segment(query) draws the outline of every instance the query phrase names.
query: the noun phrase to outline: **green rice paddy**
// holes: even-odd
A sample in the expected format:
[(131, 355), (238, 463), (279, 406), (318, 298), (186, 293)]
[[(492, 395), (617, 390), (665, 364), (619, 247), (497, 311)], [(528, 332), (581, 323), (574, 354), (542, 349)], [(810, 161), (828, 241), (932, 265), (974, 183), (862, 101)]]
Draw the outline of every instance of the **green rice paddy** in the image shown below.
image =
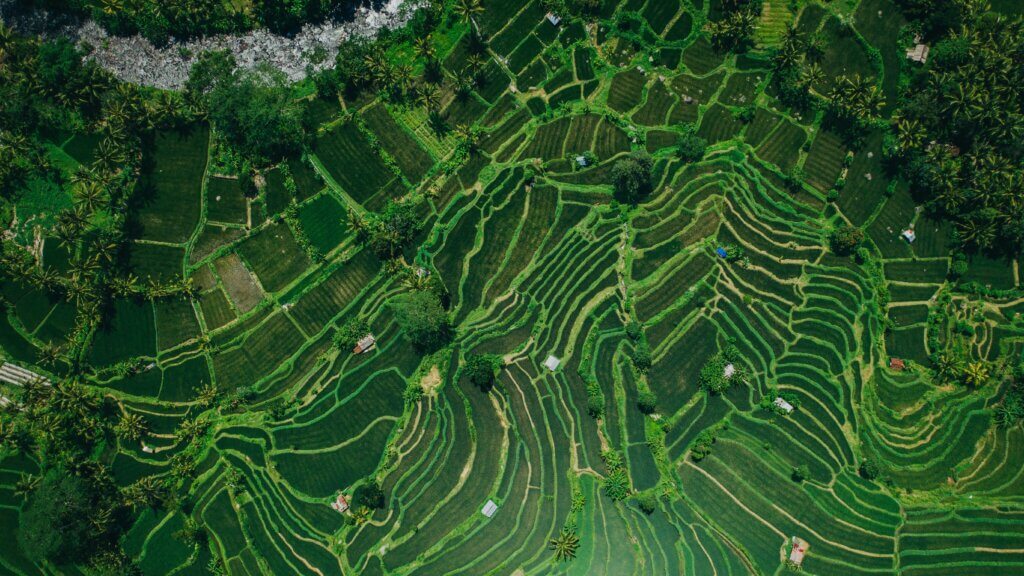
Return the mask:
[[(105, 373), (91, 382), (148, 421), (150, 453), (134, 442), (109, 445), (112, 473), (124, 486), (147, 474), (168, 477), (168, 463), (187, 448), (173, 432), (181, 421), (206, 414), (212, 424), (187, 485), (188, 503), (144, 512), (124, 538), (144, 574), (203, 574), (216, 557), (230, 574), (783, 574), (794, 535), (811, 544), (801, 570), (808, 574), (1019, 574), (1024, 572), (1024, 428), (993, 425), (1000, 387), (941, 386), (932, 380), (929, 356), (958, 327), (930, 322), (932, 310), (973, 307), (970, 357), (995, 362), (1022, 355), (1024, 295), (1019, 263), (976, 258), (963, 279), (1003, 291), (1006, 297), (978, 298), (949, 279), (948, 228), (927, 223), (903, 188), (889, 196), (879, 133), (852, 149), (815, 116), (801, 118), (767, 93), (768, 64), (715, 50), (700, 28), (721, 2), (687, 0), (605, 1), (605, 17), (619, 4), (638, 13), (640, 51), (601, 24), (588, 32), (569, 20), (554, 28), (539, 0), (486, 2), (477, 23), (492, 38), (485, 66), (490, 79), (462, 102), (446, 102), (447, 115), (481, 131), (480, 150), (456, 166), (455, 136), (432, 133), (421, 109), (376, 98), (340, 107), (316, 100), (323, 127), (307, 158), (265, 172), (255, 198), (246, 198), (238, 181), (208, 173), (208, 127), (158, 135), (147, 151), (131, 261), (139, 277), (192, 278), (195, 297), (164, 301), (113, 300), (113, 319), (92, 335), (88, 361), (99, 368), (134, 361), (146, 368), (126, 378)], [(421, 247), (406, 257), (438, 277), (448, 291), (457, 336), (452, 345), (422, 359), (403, 335), (385, 301), (406, 288), (389, 267), (355, 241), (345, 214), (376, 209), (408, 188), (427, 192)], [(757, 50), (776, 44), (789, 22), (824, 39), (822, 92), (839, 73), (881, 78), (890, 93), (903, 60), (890, 21), (875, 23), (874, 11), (895, 11), (889, 0), (786, 2), (766, 1)], [(43, 342), (59, 340), (73, 329), (74, 307), (13, 284), (2, 288), (8, 311), (0, 321), (2, 357), (28, 365)], [(10, 533), (20, 511), (10, 489), (24, 463), (11, 456), (0, 463), (0, 573), (59, 573), (56, 566), (37, 567), (19, 553)], [(611, 165), (633, 149), (654, 155), (654, 190), (632, 211), (612, 200)], [(726, 394), (701, 391), (701, 369), (712, 355), (734, 347), (743, 376)], [(331, 501), (373, 481), (382, 487), (386, 504), (358, 523), (330, 508)], [(847, 221), (866, 230), (871, 266), (832, 255), (826, 231)], [(469, 353), (497, 353), (505, 362), (493, 391), (484, 394), (460, 374), (459, 365)], [(360, 356), (329, 345), (340, 325), (357, 316), (368, 321), (378, 346)], [(712, 145), (703, 160), (686, 164), (674, 152), (685, 121)], [(605, 493), (611, 471), (603, 452), (621, 454), (631, 496), (616, 502)], [(575, 561), (556, 563), (547, 545), (567, 525), (581, 538)], [(204, 384), (248, 398), (245, 408), (205, 408), (198, 395)], [(326, 257), (313, 261), (280, 216), (294, 200), (305, 238)], [(441, 55), (449, 93), (466, 60), (464, 41)], [(189, 516), (206, 529), (208, 544), (186, 544), (173, 536)], [(652, 359), (647, 373), (635, 369), (637, 325)], [(74, 159), (92, 155), (91, 139), (78, 136), (66, 145)], [(694, 459), (693, 443), (706, 431), (716, 436), (708, 457)], [(453, 39), (467, 34), (467, 24), (446, 18), (441, 30)], [(882, 469), (876, 480), (862, 479), (857, 467), (869, 457)], [(649, 391), (658, 399), (654, 414), (641, 413), (637, 399)], [(780, 394), (798, 407), (788, 415), (768, 408)], [(848, 181), (835, 203), (824, 196), (842, 173)], [(898, 235), (916, 219), (919, 238), (909, 245)], [(595, 388), (603, 401), (599, 419), (587, 412)], [(798, 168), (805, 178), (795, 190), (784, 178)], [(654, 497), (651, 514), (636, 503), (640, 493)], [(902, 373), (888, 368), (893, 356), (910, 364)], [(578, 166), (583, 153), (594, 153), (596, 165)], [(562, 360), (554, 372), (543, 365), (548, 355)], [(481, 513), (489, 499), (498, 506), (492, 518)], [(746, 123), (737, 114), (751, 105), (755, 115)], [(740, 258), (722, 258), (715, 249), (725, 246)], [(675, 50), (666, 62), (647, 54)]]

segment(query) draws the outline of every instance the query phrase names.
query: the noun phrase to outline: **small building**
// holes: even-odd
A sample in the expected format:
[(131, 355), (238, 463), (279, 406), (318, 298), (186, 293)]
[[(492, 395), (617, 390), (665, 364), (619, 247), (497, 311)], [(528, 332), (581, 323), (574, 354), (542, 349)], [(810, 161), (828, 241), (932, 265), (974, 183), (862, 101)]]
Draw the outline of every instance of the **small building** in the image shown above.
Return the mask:
[(776, 397), (773, 403), (774, 405), (788, 415), (794, 411), (794, 407), (787, 401), (781, 397)]
[(353, 350), (353, 354), (360, 354), (367, 351), (371, 349), (375, 346), (375, 338), (372, 333), (368, 334), (359, 340)]
[(735, 375), (736, 371), (734, 364), (730, 363), (725, 366), (723, 373), (723, 377), (727, 379), (731, 379)]
[(577, 156), (576, 156), (575, 160), (578, 166), (582, 168), (584, 168), (588, 166), (588, 162), (585, 156), (581, 155)]
[(335, 501), (331, 503), (331, 507), (340, 513), (345, 513), (349, 508), (349, 503), (343, 493), (339, 493)]
[(546, 15), (546, 19), (554, 26), (559, 26), (561, 22), (561, 18), (552, 12), (548, 12)]
[(415, 271), (415, 275), (419, 278), (425, 278), (430, 276), (431, 272), (426, 267), (418, 266)]
[(799, 537), (793, 536), (791, 540), (791, 548), (789, 556), (789, 562), (796, 566), (801, 566), (807, 551), (809, 544)]
[(902, 231), (900, 235), (903, 239), (909, 243), (913, 243), (916, 239), (916, 234), (913, 228), (909, 228)]
[(560, 365), (560, 359), (550, 354), (545, 361), (544, 366), (553, 372), (553, 371), (557, 370)]
[(916, 45), (906, 51), (907, 58), (911, 60), (922, 64), (926, 63), (929, 52), (929, 46), (919, 42), (921, 41), (919, 37), (915, 39)]
[(722, 247), (718, 247), (716, 250), (716, 254), (720, 257), (722, 258), (726, 258), (728, 257), (728, 253), (726, 249)]
[(891, 358), (889, 364), (889, 368), (894, 371), (898, 372), (902, 372), (906, 368), (904, 360), (897, 358)]
[(498, 507), (494, 501), (489, 499), (482, 508), (481, 512), (485, 517), (490, 518), (496, 513)]

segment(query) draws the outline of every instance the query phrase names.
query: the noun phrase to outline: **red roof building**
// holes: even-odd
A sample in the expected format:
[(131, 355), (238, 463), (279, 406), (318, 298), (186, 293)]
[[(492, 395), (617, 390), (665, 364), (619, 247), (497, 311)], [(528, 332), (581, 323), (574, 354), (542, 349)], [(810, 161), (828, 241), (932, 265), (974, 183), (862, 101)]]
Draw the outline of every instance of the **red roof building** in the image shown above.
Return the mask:
[(889, 364), (889, 368), (894, 371), (901, 372), (906, 368), (905, 363), (902, 359), (896, 358), (891, 358)]

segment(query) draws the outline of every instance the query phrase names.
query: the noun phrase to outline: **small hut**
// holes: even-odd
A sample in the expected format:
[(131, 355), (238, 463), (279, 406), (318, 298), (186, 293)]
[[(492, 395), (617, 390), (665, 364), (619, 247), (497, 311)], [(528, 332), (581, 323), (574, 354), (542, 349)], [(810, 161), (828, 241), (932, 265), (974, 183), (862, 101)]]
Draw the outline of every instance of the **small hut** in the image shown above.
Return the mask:
[(799, 537), (793, 536), (791, 540), (791, 548), (789, 556), (789, 562), (798, 567), (801, 566), (807, 551), (809, 544)]
[(794, 406), (787, 401), (781, 397), (776, 397), (773, 403), (776, 407), (783, 411), (786, 414), (791, 414), (794, 410)]
[(340, 513), (345, 513), (349, 508), (349, 503), (343, 493), (339, 493), (335, 501), (331, 503), (331, 507)]
[(889, 369), (898, 372), (902, 372), (906, 368), (904, 360), (895, 357), (890, 359), (889, 364)]
[(485, 504), (481, 511), (485, 517), (490, 518), (496, 513), (498, 507), (494, 501), (489, 499)]
[(913, 228), (909, 228), (901, 231), (901, 236), (908, 244), (913, 243), (916, 239), (916, 235)]
[(546, 13), (546, 18), (553, 26), (559, 26), (561, 22), (561, 18), (557, 15), (551, 12)]
[(545, 361), (544, 366), (553, 372), (553, 371), (557, 370), (560, 365), (560, 359), (550, 354)]
[(353, 350), (353, 354), (360, 354), (367, 351), (371, 349), (375, 346), (376, 339), (372, 333), (366, 335), (358, 341), (356, 345)]

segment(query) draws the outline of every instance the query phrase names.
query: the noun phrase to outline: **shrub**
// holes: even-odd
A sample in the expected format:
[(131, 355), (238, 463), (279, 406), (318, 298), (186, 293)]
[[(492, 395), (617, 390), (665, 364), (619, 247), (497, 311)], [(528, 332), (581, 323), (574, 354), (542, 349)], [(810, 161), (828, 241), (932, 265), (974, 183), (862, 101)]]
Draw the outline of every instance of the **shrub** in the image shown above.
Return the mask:
[(471, 354), (466, 357), (466, 363), (463, 369), (466, 376), (473, 385), (485, 392), (489, 392), (493, 386), (497, 372), (502, 367), (502, 361), (500, 356), (492, 354), (481, 355), (479, 354)]
[(657, 509), (657, 498), (653, 492), (644, 492), (636, 495), (636, 500), (639, 507), (645, 514), (650, 515)]
[(651, 191), (652, 186), (651, 177), (651, 171), (653, 167), (653, 161), (649, 155), (644, 152), (633, 152), (627, 157), (616, 161), (611, 172), (615, 193), (615, 198), (621, 202), (632, 204), (636, 204)]
[(794, 468), (792, 472), (791, 477), (794, 482), (803, 482), (809, 475), (809, 469), (808, 465), (804, 464)]
[(864, 478), (868, 480), (873, 480), (877, 478), (880, 472), (878, 465), (872, 458), (866, 458), (861, 463), (859, 469), (859, 474)]
[(654, 413), (656, 409), (657, 399), (655, 394), (648, 390), (643, 390), (638, 394), (637, 406), (640, 411), (645, 414), (650, 414)]
[(832, 251), (838, 255), (851, 255), (863, 241), (864, 237), (863, 231), (856, 227), (848, 225), (843, 225), (833, 231), (830, 237), (830, 244)]
[(690, 124), (685, 127), (685, 131), (679, 138), (677, 142), (677, 154), (682, 161), (689, 162), (695, 162), (701, 160), (705, 155), (708, 144), (706, 140), (696, 134), (696, 130), (694, 125)]
[(701, 432), (694, 440), (691, 445), (690, 450), (691, 458), (695, 461), (701, 461), (711, 453), (712, 446), (716, 441), (716, 437), (713, 431), (709, 429)]
[(369, 332), (369, 326), (365, 319), (354, 317), (349, 319), (336, 331), (332, 337), (332, 346), (336, 349), (343, 350), (353, 348), (361, 338)]
[(390, 305), (394, 311), (397, 323), (415, 347), (422, 352), (428, 352), (433, 351), (447, 344), (451, 337), (451, 328), (448, 316), (436, 294), (428, 291), (416, 291), (398, 295), (390, 300)]
[(353, 505), (357, 507), (364, 506), (370, 509), (380, 509), (384, 507), (385, 503), (385, 495), (378, 483), (373, 478), (366, 483), (358, 487), (355, 491), (353, 497)]
[(632, 355), (632, 359), (635, 367), (641, 372), (647, 372), (652, 364), (652, 360), (649, 346), (646, 342), (642, 341), (637, 344), (637, 345)]

